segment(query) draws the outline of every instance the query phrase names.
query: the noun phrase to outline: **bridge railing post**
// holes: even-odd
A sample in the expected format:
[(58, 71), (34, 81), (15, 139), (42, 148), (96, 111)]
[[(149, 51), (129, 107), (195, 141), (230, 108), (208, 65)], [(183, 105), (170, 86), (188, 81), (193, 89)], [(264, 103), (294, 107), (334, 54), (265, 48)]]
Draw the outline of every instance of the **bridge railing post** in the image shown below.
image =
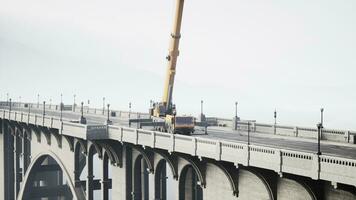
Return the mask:
[(296, 125), (294, 128), (294, 133), (295, 137), (298, 137), (298, 127)]
[(136, 128), (135, 133), (135, 143), (137, 146), (138, 142), (138, 130)]
[(252, 122), (252, 131), (255, 132), (256, 132), (256, 122)]
[(221, 160), (221, 141), (217, 141), (216, 144), (216, 160), (219, 160), (217, 161)]
[(156, 144), (156, 132), (153, 131), (151, 135), (152, 139), (152, 148), (155, 148), (156, 146), (155, 142)]
[(192, 155), (195, 156), (197, 155), (197, 138), (194, 137), (192, 141), (193, 143), (193, 150)]
[(274, 153), (275, 153), (275, 158), (277, 162), (276, 163), (276, 167), (275, 171), (281, 176), (282, 176), (282, 164), (283, 166), (282, 160), (283, 156), (282, 158), (282, 151), (278, 149), (276, 149)]
[(175, 148), (175, 135), (173, 134), (171, 134), (171, 145), (170, 152), (174, 152)]
[(312, 172), (313, 176), (311, 178), (315, 180), (318, 180), (320, 177), (320, 155), (316, 154), (313, 154), (312, 159), (313, 159), (313, 163), (312, 167), (313, 173)]
[(349, 143), (350, 141), (350, 131), (345, 131), (344, 136), (346, 142)]

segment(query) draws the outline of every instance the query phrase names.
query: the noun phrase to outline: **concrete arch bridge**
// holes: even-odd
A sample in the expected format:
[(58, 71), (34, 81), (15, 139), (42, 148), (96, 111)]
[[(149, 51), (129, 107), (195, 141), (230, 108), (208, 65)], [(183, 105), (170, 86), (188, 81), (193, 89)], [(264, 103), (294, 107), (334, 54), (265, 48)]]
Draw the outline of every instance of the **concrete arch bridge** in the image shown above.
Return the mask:
[[(125, 115), (113, 119), (113, 125), (102, 125), (106, 118), (100, 114), (87, 114), (88, 124), (82, 124), (72, 121), (79, 117), (78, 113), (67, 111), (63, 113), (65, 117), (59, 118), (59, 112), (55, 109), (44, 115), (34, 109), (29, 113), (20, 108), (13, 107), (11, 111), (7, 109), (0, 110), (0, 160), (0, 199), (11, 200), (46, 199), (50, 200), (67, 199), (93, 199), (162, 200), (166, 199), (189, 200), (243, 199), (280, 200), (288, 199), (303, 200), (340, 199), (356, 199), (356, 158), (351, 155), (343, 155), (343, 150), (353, 150), (353, 146), (338, 145), (338, 154), (327, 153), (319, 155), (309, 150), (286, 148), (258, 143), (215, 137), (207, 137), (202, 134), (190, 136), (177, 135), (137, 128), (131, 128), (122, 122)], [(328, 144), (323, 144), (322, 148), (326, 148)]]

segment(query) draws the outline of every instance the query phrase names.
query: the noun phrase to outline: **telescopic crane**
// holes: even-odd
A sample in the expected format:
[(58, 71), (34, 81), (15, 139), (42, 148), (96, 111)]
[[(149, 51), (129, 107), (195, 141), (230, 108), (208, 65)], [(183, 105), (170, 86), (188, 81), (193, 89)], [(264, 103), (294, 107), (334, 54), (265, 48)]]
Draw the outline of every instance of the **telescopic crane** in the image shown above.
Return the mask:
[(176, 0), (175, 17), (174, 15), (173, 27), (171, 35), (169, 51), (168, 55), (166, 58), (168, 62), (167, 67), (167, 71), (165, 83), (164, 88), (162, 102), (154, 103), (152, 108), (150, 108), (150, 113), (154, 121), (164, 121), (165, 123), (164, 130), (173, 133), (189, 134), (194, 132), (194, 118), (190, 116), (176, 116), (176, 111), (175, 106), (172, 102), (172, 97), (173, 91), (174, 81), (176, 70), (177, 58), (179, 55), (179, 41), (181, 36), (180, 32), (182, 19), (184, 0)]

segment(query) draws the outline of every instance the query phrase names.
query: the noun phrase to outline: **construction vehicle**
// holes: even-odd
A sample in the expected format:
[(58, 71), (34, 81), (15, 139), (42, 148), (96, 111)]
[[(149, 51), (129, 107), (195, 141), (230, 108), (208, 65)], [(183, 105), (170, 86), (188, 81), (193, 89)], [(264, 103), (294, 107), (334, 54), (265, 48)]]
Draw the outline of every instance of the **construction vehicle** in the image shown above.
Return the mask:
[(194, 117), (190, 116), (176, 116), (176, 110), (175, 106), (172, 102), (172, 97), (173, 91), (174, 81), (176, 70), (177, 58), (179, 54), (179, 50), (178, 49), (179, 45), (180, 33), (182, 18), (184, 0), (176, 0), (176, 6), (174, 19), (173, 28), (171, 35), (169, 53), (166, 58), (168, 62), (166, 78), (164, 88), (162, 101), (153, 104), (149, 111), (154, 123), (155, 122), (164, 122), (164, 126), (160, 130), (172, 133), (186, 134), (190, 134), (194, 132)]

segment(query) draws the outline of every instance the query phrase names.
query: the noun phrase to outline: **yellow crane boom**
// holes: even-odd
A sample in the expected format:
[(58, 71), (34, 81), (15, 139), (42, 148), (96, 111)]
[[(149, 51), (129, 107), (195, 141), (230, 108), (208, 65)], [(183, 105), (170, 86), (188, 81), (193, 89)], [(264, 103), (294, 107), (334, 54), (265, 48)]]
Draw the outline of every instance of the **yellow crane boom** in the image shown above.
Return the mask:
[(177, 58), (179, 55), (179, 41), (181, 36), (180, 32), (181, 28), (182, 17), (183, 11), (184, 0), (176, 0), (176, 6), (174, 19), (173, 26), (170, 43), (169, 52), (168, 56), (166, 57), (168, 61), (166, 78), (164, 88), (162, 102), (166, 108), (167, 113), (171, 112), (172, 108), (172, 99), (174, 80), (176, 70)]
[(180, 33), (181, 27), (183, 10), (184, 0), (176, 0), (176, 4), (173, 25), (173, 29), (171, 33), (171, 37), (168, 56), (166, 57), (168, 62), (167, 67), (167, 71), (163, 94), (162, 102), (154, 103), (149, 111), (152, 118), (153, 122), (164, 122), (164, 125), (161, 127), (156, 127), (156, 130), (164, 131), (169, 132), (175, 134), (190, 134), (194, 132), (194, 118), (190, 116), (176, 116), (176, 112), (175, 105), (173, 105), (172, 100), (174, 81), (176, 71), (177, 59), (179, 55), (179, 42), (181, 35)]

